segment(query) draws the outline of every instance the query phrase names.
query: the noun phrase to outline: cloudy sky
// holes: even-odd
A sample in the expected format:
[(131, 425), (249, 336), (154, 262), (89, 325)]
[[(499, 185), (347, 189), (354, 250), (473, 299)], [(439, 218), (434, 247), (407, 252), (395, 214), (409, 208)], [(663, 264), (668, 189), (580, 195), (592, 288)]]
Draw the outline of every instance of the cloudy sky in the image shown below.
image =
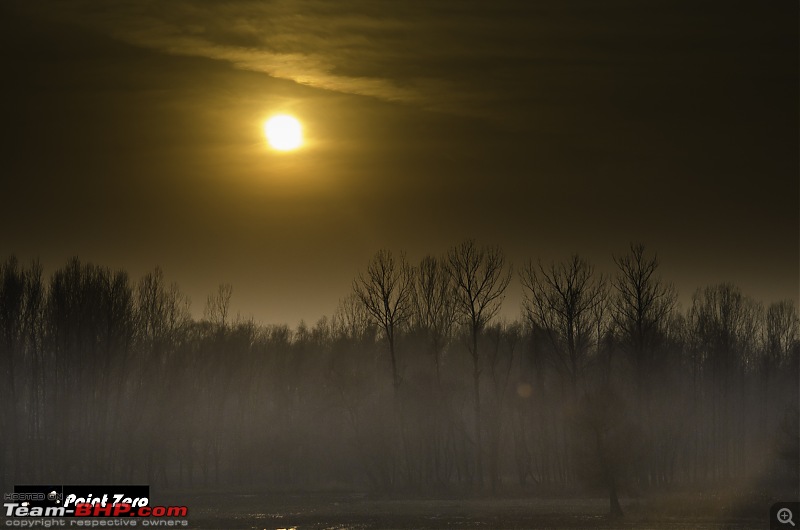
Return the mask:
[[(412, 263), (472, 236), (480, 243), (501, 245), (511, 262), (562, 260), (577, 251), (605, 272), (633, 240), (659, 252), (665, 278), (675, 283), (685, 303), (696, 287), (729, 280), (760, 300), (798, 299), (799, 226), (797, 2), (739, 2), (596, 0), (384, 2), (375, 0), (213, 1), (73, 0), (9, 1), (0, 6), (4, 74), (2, 84), (3, 144), (0, 189), (0, 255), (41, 260), (49, 272), (77, 254), (82, 260), (128, 270), (134, 278), (158, 265), (192, 297), (194, 314), (201, 316), (206, 297), (221, 281), (234, 284), (233, 309), (264, 323), (312, 321), (332, 312), (356, 275), (380, 247), (406, 252)], [(267, 147), (262, 128), (264, 120), (274, 113), (291, 113), (303, 123), (307, 142), (297, 151), (282, 154)], [(504, 312), (512, 318), (519, 313), (519, 286), (512, 283)]]

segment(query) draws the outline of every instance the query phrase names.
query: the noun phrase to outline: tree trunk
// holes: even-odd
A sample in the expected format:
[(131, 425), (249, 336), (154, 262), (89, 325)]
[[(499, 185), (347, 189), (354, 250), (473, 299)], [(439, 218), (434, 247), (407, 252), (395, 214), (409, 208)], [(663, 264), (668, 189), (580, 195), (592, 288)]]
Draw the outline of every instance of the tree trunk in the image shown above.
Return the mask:
[(619, 503), (617, 491), (616, 482), (614, 477), (610, 477), (609, 484), (610, 515), (614, 519), (623, 517), (623, 512)]
[(483, 483), (482, 440), (481, 408), (480, 406), (480, 369), (477, 345), (477, 325), (473, 323), (473, 330), (472, 343), (474, 397), (475, 431), (476, 470), (478, 485), (478, 491), (483, 490)]

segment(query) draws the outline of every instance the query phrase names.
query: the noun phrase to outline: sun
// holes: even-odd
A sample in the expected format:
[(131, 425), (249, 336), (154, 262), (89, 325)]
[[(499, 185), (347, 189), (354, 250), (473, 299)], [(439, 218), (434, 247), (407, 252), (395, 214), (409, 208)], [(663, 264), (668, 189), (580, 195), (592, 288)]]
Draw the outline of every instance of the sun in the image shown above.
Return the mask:
[(288, 115), (276, 115), (267, 120), (264, 125), (264, 129), (268, 143), (274, 149), (281, 151), (289, 151), (299, 148), (303, 142), (302, 126), (296, 118)]

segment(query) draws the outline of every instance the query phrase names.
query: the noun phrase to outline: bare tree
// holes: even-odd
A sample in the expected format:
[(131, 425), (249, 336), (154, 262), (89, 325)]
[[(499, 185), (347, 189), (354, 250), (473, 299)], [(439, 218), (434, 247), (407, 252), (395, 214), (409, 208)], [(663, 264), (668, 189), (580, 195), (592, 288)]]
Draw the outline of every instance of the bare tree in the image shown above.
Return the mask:
[(666, 368), (663, 353), (662, 343), (666, 341), (666, 330), (675, 309), (676, 294), (672, 285), (664, 283), (658, 274), (659, 261), (656, 254), (648, 255), (643, 244), (631, 244), (628, 254), (614, 258), (618, 271), (612, 282), (614, 293), (611, 300), (611, 314), (623, 350), (627, 355), (633, 368), (633, 380), (636, 390), (635, 398), (637, 420), (644, 430), (646, 451), (644, 465), (640, 470), (640, 484), (661, 479), (664, 473), (658, 469), (657, 462), (663, 462), (663, 455), (656, 454), (661, 450), (671, 451), (658, 442), (664, 437), (655, 432), (656, 428), (652, 420), (653, 410), (652, 388), (658, 377), (663, 378)]
[(206, 307), (204, 313), (205, 317), (214, 325), (223, 330), (229, 323), (229, 319), (230, 301), (232, 296), (233, 288), (231, 284), (227, 283), (223, 283), (218, 286), (217, 292), (208, 296)]
[(703, 427), (709, 440), (708, 452), (705, 456), (704, 464), (712, 478), (726, 480), (731, 478), (735, 460), (740, 458), (744, 449), (741, 437), (732, 435), (742, 430), (743, 410), (747, 405), (743, 381), (749, 366), (753, 364), (763, 311), (762, 306), (744, 295), (739, 288), (728, 282), (695, 291), (688, 314), (688, 321), (693, 341), (692, 347), (697, 350), (702, 359), (702, 367), (706, 385), (710, 393), (709, 400), (711, 420), (709, 425)]
[(138, 283), (136, 289), (136, 317), (139, 339), (151, 355), (159, 356), (163, 351), (174, 346), (178, 333), (187, 327), (191, 319), (189, 308), (189, 301), (180, 291), (176, 283), (167, 285), (161, 268), (157, 267), (152, 271), (144, 275)]
[(784, 300), (770, 304), (766, 311), (764, 344), (766, 349), (766, 361), (771, 368), (777, 368), (790, 363), (792, 352), (797, 346), (800, 336), (800, 321), (797, 310), (791, 300)]
[(478, 343), (479, 336), (487, 324), (500, 310), (505, 291), (511, 278), (511, 271), (506, 269), (505, 259), (500, 247), (478, 247), (473, 240), (467, 240), (449, 250), (448, 255), (448, 269), (455, 286), (456, 307), (463, 323), (468, 326), (470, 337), (468, 347), (472, 360), (473, 370), (475, 438), (475, 462), (479, 488), (483, 488), (483, 476), (481, 432), (480, 381), (481, 370)]
[(393, 387), (396, 393), (401, 382), (396, 355), (396, 338), (398, 330), (410, 316), (413, 285), (413, 277), (402, 253), (398, 262), (389, 250), (379, 250), (368, 265), (366, 275), (360, 273), (353, 285), (354, 292), (377, 324), (384, 331), (388, 345), (391, 363)]
[(540, 262), (536, 267), (530, 261), (519, 275), (524, 288), (523, 307), (530, 322), (544, 330), (553, 349), (556, 367), (567, 379), (575, 393), (593, 343), (596, 339), (597, 324), (595, 320), (601, 313), (598, 309), (606, 297), (605, 280), (601, 277), (596, 280), (593, 268), (588, 262), (574, 254), (567, 263), (552, 264), (546, 270)]
[(457, 316), (454, 295), (454, 286), (452, 282), (445, 263), (432, 256), (425, 256), (416, 269), (413, 297), (413, 319), (415, 327), (422, 331), (429, 342), (434, 363), (437, 383), (441, 383), (441, 356), (444, 349), (451, 337)]
[[(161, 425), (168, 429), (175, 429), (175, 435), (172, 441), (175, 447), (180, 471), (179, 480), (182, 484), (185, 468), (191, 478), (193, 462), (189, 448), (193, 442), (186, 426), (197, 413), (197, 407), (193, 407), (179, 418), (168, 422), (165, 403), (180, 403), (169, 382), (171, 368), (176, 367), (193, 376), (193, 369), (187, 369), (186, 363), (181, 361), (179, 351), (191, 329), (190, 302), (175, 283), (168, 284), (160, 266), (142, 276), (136, 286), (134, 309), (139, 356), (128, 368), (126, 359), (121, 359), (125, 374), (139, 369), (138, 377), (132, 378), (130, 401), (136, 404), (122, 420), (127, 431), (134, 430), (133, 426), (149, 422)], [(166, 474), (162, 453), (151, 448), (145, 439), (130, 437), (127, 441), (128, 460), (136, 452), (146, 452), (148, 479), (155, 475), (157, 465), (161, 465), (162, 481)]]
[(641, 389), (647, 385), (647, 376), (651, 371), (658, 343), (662, 337), (662, 331), (675, 307), (676, 295), (674, 287), (670, 284), (665, 284), (657, 274), (659, 263), (657, 255), (648, 256), (643, 244), (631, 244), (629, 254), (613, 259), (618, 269), (618, 274), (612, 281), (614, 292), (612, 299), (612, 317), (619, 332), (623, 347), (627, 349), (633, 362), (641, 396)]
[(376, 332), (375, 325), (371, 320), (371, 316), (355, 293), (352, 292), (340, 300), (333, 318), (333, 326), (339, 333), (350, 339), (358, 340), (362, 340), (370, 336), (374, 338)]

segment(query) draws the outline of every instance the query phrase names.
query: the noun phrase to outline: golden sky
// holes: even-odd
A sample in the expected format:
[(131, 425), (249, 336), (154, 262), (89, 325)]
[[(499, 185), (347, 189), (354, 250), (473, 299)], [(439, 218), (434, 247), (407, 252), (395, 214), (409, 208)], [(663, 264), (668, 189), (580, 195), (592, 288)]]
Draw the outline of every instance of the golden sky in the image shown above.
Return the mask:
[[(201, 314), (206, 295), (223, 281), (234, 284), (233, 309), (263, 322), (311, 322), (332, 311), (377, 249), (405, 250), (413, 263), (427, 253), (438, 254), (467, 237), (502, 246), (511, 261), (563, 259), (575, 251), (589, 258), (602, 270), (612, 270), (611, 256), (625, 251), (630, 241), (641, 241), (660, 254), (666, 279), (674, 281), (685, 300), (696, 287), (729, 280), (764, 301), (798, 296), (797, 7), (790, 2), (708, 4), (703, 2), (646, 3), (635, 1), (462, 2), (286, 1), (49, 1), (2, 4), (4, 155), (0, 218), (0, 252), (26, 260), (38, 257), (52, 270), (72, 256), (129, 271), (134, 278), (158, 265), (192, 297), (194, 314)], [(307, 141), (301, 150), (279, 154), (265, 146), (263, 120), (275, 113), (293, 114), (302, 122)], [(512, 283), (504, 313), (513, 319), (519, 312), (519, 287)]]

